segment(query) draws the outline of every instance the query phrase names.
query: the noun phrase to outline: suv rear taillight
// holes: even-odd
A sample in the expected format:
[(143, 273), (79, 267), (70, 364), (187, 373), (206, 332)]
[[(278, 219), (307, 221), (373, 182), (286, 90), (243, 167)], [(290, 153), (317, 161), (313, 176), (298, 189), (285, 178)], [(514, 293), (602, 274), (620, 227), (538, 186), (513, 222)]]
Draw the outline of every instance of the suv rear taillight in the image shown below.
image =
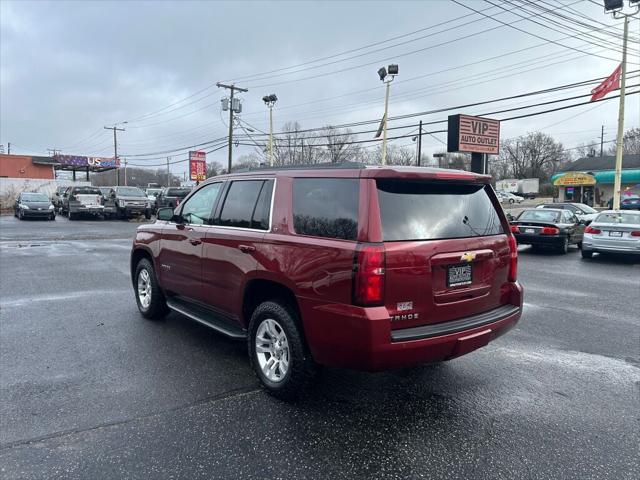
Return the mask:
[(640, 237), (640, 231), (632, 231), (631, 234), (631, 236), (636, 237)]
[(508, 277), (508, 282), (515, 282), (517, 279), (517, 243), (515, 237), (512, 235), (508, 235), (508, 242), (510, 253), (510, 257)]
[(378, 245), (367, 244), (359, 246), (354, 257), (353, 298), (353, 303), (362, 306), (379, 306), (384, 304), (385, 278), (385, 250), (383, 245)]

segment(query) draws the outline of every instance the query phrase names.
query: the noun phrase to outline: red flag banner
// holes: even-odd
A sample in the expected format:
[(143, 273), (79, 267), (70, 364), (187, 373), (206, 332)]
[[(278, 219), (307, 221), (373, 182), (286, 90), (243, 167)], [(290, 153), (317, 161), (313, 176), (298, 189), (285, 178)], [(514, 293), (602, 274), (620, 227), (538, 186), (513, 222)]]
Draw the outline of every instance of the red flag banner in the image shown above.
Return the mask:
[(610, 92), (614, 91), (620, 88), (621, 64), (620, 64), (609, 77), (608, 77), (599, 85), (591, 91), (592, 96), (590, 101), (595, 101), (605, 96)]

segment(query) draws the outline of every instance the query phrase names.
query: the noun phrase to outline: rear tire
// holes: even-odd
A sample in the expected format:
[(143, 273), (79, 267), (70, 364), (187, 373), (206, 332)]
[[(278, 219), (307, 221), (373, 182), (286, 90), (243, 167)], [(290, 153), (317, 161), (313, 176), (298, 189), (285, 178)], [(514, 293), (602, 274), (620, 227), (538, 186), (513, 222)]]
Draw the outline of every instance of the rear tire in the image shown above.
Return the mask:
[(593, 256), (593, 251), (589, 251), (581, 250), (581, 255), (583, 259), (591, 259)]
[(248, 348), (251, 365), (264, 388), (272, 395), (283, 400), (291, 400), (297, 398), (309, 384), (317, 372), (318, 368), (307, 349), (302, 335), (296, 321), (297, 316), (291, 307), (284, 302), (278, 301), (267, 301), (259, 305), (252, 314), (249, 326), (248, 341)]
[(144, 215), (145, 219), (149, 220), (150, 218), (151, 220), (151, 213), (149, 209), (147, 209), (146, 211), (145, 209)]
[(568, 253), (568, 249), (569, 243), (568, 237), (564, 237), (563, 242), (559, 247), (558, 251), (562, 254), (566, 254)]
[(169, 311), (164, 294), (157, 281), (154, 268), (151, 262), (147, 259), (143, 258), (138, 263), (136, 267), (134, 279), (134, 289), (136, 300), (139, 310), (143, 317), (152, 320), (158, 320), (164, 318)]

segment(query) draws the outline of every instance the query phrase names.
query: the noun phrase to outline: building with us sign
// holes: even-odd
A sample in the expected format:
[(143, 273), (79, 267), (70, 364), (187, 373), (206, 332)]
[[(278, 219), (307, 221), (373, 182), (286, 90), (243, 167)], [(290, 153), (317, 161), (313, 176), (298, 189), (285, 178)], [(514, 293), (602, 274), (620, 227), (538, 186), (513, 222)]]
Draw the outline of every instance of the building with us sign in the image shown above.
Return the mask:
[[(615, 156), (605, 156), (601, 157), (584, 157), (570, 163), (564, 167), (562, 171), (552, 176), (552, 183), (558, 187), (559, 193), (559, 201), (583, 203), (596, 207), (607, 207), (613, 196), (615, 169)], [(623, 156), (621, 182), (621, 192), (622, 196), (640, 195), (640, 154), (628, 154)]]

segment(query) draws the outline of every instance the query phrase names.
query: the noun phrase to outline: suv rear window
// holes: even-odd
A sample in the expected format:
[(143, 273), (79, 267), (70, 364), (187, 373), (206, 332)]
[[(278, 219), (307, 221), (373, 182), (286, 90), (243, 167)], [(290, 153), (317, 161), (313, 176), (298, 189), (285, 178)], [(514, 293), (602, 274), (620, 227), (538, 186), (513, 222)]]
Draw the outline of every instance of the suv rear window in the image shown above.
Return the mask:
[(74, 187), (71, 193), (84, 195), (85, 194), (91, 194), (102, 195), (101, 191), (97, 188), (87, 187)]
[(168, 189), (167, 196), (173, 196), (177, 197), (182, 198), (186, 197), (190, 192), (192, 190), (188, 189)]
[(487, 193), (488, 186), (481, 185), (442, 183), (410, 180), (380, 179), (377, 184), (383, 235), (384, 241), (425, 240), (472, 237), (504, 234), (500, 218)]
[(359, 179), (330, 179), (314, 178), (312, 179), (295, 179), (293, 183), (293, 211), (294, 229), (297, 234), (348, 240), (356, 240), (357, 234)]

